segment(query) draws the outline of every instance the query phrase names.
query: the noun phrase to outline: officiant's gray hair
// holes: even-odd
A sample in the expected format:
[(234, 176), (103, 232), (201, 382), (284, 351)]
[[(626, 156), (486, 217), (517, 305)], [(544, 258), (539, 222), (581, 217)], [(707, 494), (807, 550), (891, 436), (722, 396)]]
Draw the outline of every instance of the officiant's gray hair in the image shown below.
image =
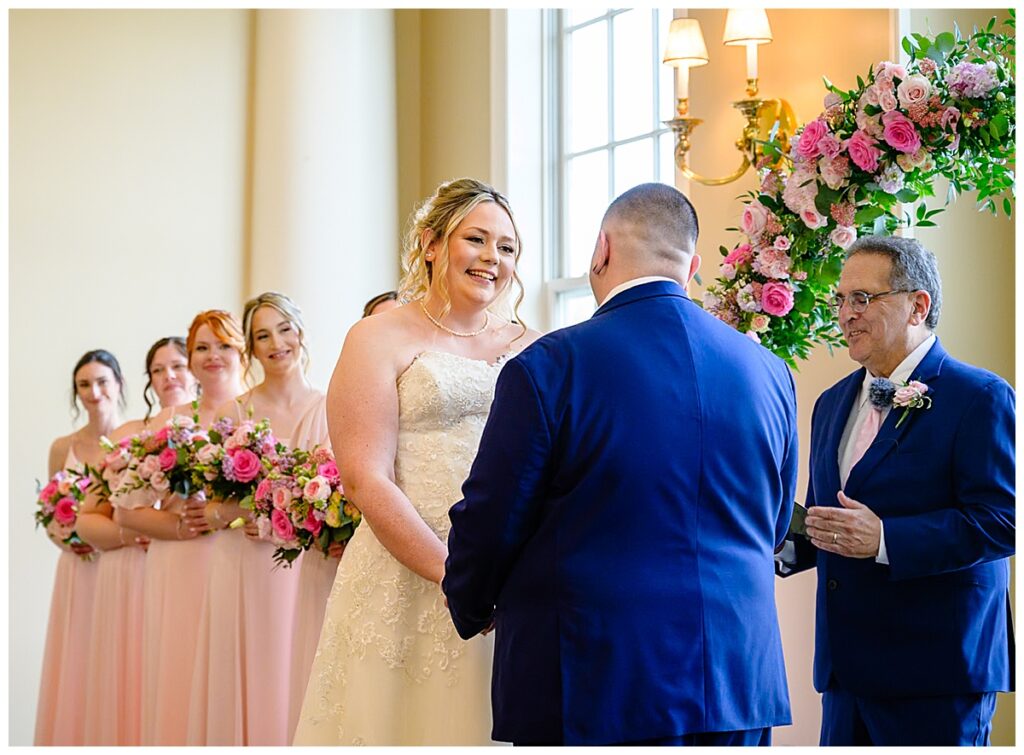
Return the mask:
[(932, 331), (938, 325), (942, 304), (942, 286), (935, 255), (924, 247), (915, 239), (891, 236), (882, 236), (872, 235), (859, 238), (845, 251), (847, 260), (855, 255), (866, 253), (881, 255), (887, 257), (891, 262), (890, 286), (892, 290), (915, 291), (922, 290), (927, 291), (931, 299), (930, 309), (924, 324)]
[(680, 247), (690, 247), (692, 252), (695, 247), (699, 231), (697, 214), (687, 197), (675, 188), (663, 183), (644, 183), (629, 189), (614, 200), (607, 209), (602, 222), (602, 226), (610, 222), (626, 222), (650, 237), (659, 237)]

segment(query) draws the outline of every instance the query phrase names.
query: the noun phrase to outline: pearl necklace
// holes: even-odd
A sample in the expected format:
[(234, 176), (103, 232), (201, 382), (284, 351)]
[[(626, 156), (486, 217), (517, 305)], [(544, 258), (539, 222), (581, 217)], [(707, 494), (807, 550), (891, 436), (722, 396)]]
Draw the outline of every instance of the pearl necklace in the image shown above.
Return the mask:
[(480, 329), (470, 332), (460, 332), (447, 327), (434, 317), (427, 309), (423, 301), (422, 299), (419, 302), (421, 308), (428, 319), (438, 328), (456, 337), (473, 337), (481, 334), (490, 326), (490, 313), (486, 310), (484, 311), (485, 315), (485, 323)]

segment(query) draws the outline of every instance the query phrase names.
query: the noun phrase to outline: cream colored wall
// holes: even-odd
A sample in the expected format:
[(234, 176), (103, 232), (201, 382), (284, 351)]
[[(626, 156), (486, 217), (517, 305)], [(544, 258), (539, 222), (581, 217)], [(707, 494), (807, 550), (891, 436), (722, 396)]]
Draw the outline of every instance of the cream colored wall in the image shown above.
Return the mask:
[(12, 11), (10, 15), (10, 452), (9, 712), (11, 744), (31, 744), (42, 650), (57, 551), (32, 525), (34, 478), (45, 479), (48, 447), (54, 437), (71, 431), (68, 402), (72, 365), (85, 350), (106, 347), (120, 359), (130, 387), (129, 417), (141, 416), (144, 354), (156, 337), (183, 333), (192, 315), (203, 306), (238, 310), (242, 294), (239, 272), (243, 250), (244, 180), (249, 13), (245, 11)]

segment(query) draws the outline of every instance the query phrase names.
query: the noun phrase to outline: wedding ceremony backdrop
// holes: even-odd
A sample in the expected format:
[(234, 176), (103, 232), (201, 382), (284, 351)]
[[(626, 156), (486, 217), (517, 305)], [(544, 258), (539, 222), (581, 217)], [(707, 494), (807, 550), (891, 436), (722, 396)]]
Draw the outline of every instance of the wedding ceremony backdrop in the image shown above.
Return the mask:
[[(48, 444), (74, 427), (68, 407), (72, 365), (89, 348), (107, 348), (119, 357), (128, 381), (128, 419), (143, 415), (144, 352), (159, 336), (183, 335), (194, 313), (217, 306), (239, 313), (244, 300), (268, 288), (288, 293), (305, 311), (313, 385), (325, 389), (343, 340), (366, 300), (398, 283), (400, 238), (410, 211), (442, 181), (465, 174), (490, 182), (509, 196), (525, 243), (519, 271), (527, 293), (521, 311), (528, 324), (544, 332), (580, 320), (593, 311), (584, 275), (604, 207), (620, 191), (648, 179), (674, 183), (692, 199), (700, 217), (701, 282), (690, 286), (693, 298), (729, 297), (720, 246), (730, 251), (762, 234), (762, 211), (745, 206), (765, 186), (753, 167), (725, 185), (707, 185), (672, 166), (676, 134), (665, 122), (685, 115), (705, 122), (688, 136), (687, 169), (703, 176), (724, 176), (735, 168), (744, 119), (732, 103), (744, 99), (752, 64), (758, 98), (787, 100), (794, 127), (810, 124), (816, 145), (842, 114), (826, 112), (824, 76), (834, 87), (832, 108), (854, 107), (842, 93), (862, 93), (876, 62), (910, 63), (902, 38), (915, 34), (932, 40), (1008, 19), (1005, 9), (768, 10), (771, 32), (748, 56), (730, 44), (726, 9), (637, 9), (612, 10), (14, 10), (9, 13), (10, 370), (9, 375), (9, 744), (31, 744), (43, 644), (57, 550), (32, 523), (35, 480), (45, 479)], [(1011, 200), (993, 216), (968, 191), (942, 213), (948, 187), (938, 179), (923, 211), (909, 194), (898, 197), (915, 220), (910, 232), (937, 255), (944, 285), (944, 316), (937, 333), (951, 354), (1014, 381), (1015, 240)], [(811, 685), (815, 578), (812, 572), (776, 584), (795, 724), (775, 730), (776, 745), (817, 743), (821, 704)], [(840, 345), (792, 351), (800, 409), (801, 491), (806, 489), (810, 415), (816, 396), (855, 367)], [(674, 16), (700, 22), (708, 63), (677, 75), (661, 62)], [(1014, 744), (1013, 695), (1000, 695), (991, 742)], [(757, 204), (780, 214), (830, 210), (791, 192)], [(743, 309), (735, 322), (778, 351), (778, 332)], [(811, 150), (811, 141), (798, 135), (794, 153)], [(853, 226), (840, 206), (837, 225)], [(740, 254), (732, 273), (751, 263)], [(988, 133), (999, 143), (999, 122)], [(688, 112), (676, 107), (688, 95)]]

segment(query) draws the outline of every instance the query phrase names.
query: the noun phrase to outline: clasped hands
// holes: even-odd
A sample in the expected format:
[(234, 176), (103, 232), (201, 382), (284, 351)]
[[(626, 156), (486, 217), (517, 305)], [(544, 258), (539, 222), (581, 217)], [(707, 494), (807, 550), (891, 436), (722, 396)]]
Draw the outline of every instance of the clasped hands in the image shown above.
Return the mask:
[(813, 506), (809, 507), (805, 522), (807, 535), (815, 547), (842, 556), (853, 558), (876, 558), (879, 552), (881, 533), (880, 519), (868, 507), (838, 491), (837, 496), (841, 507)]

